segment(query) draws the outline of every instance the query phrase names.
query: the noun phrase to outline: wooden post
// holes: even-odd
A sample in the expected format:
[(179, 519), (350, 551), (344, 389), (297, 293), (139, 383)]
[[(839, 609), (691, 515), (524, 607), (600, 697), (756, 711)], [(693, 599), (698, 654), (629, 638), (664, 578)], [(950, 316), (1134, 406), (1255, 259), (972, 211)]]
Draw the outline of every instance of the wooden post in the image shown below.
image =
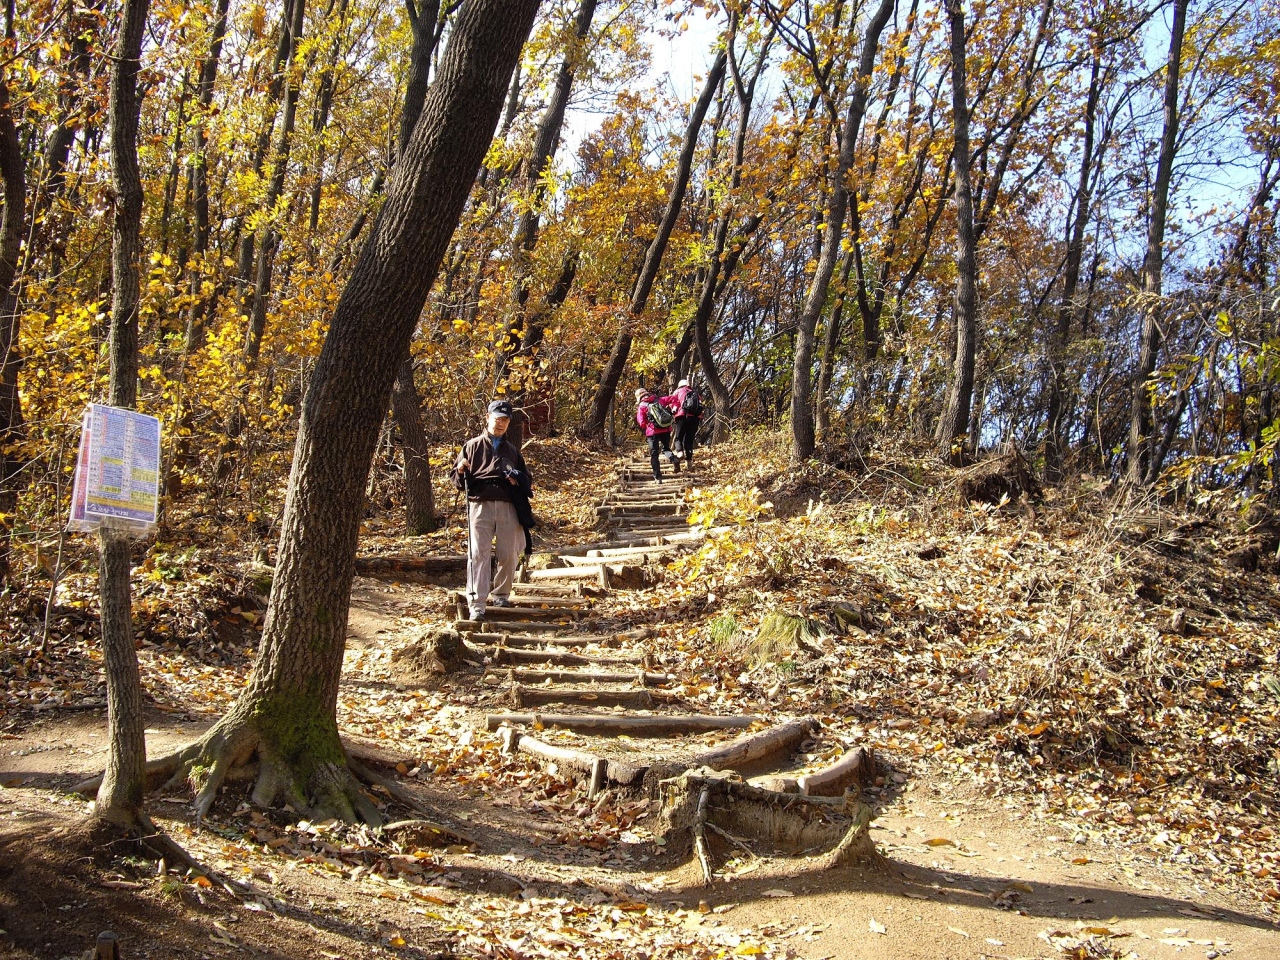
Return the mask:
[(120, 960), (121, 955), (118, 938), (113, 932), (105, 931), (98, 935), (96, 943), (95, 960)]

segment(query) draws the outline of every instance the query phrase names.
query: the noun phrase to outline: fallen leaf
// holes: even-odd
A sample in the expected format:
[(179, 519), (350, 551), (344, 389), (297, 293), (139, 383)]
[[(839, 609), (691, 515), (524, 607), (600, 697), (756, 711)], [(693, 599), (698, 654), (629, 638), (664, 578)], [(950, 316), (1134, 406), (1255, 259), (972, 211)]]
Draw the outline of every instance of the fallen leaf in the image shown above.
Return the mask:
[(968, 932), (962, 929), (952, 926), (948, 926), (948, 930), (967, 939), (970, 936)]
[(955, 842), (949, 839), (939, 837), (937, 838), (932, 838), (925, 841), (926, 846), (936, 847), (945, 845), (955, 846)]
[(869, 922), (869, 928), (871, 932), (882, 935), (887, 934), (887, 928), (882, 924), (878, 922), (873, 918)]
[(794, 897), (795, 895), (792, 891), (781, 889), (771, 889), (763, 892), (762, 896), (772, 898), (785, 898)]

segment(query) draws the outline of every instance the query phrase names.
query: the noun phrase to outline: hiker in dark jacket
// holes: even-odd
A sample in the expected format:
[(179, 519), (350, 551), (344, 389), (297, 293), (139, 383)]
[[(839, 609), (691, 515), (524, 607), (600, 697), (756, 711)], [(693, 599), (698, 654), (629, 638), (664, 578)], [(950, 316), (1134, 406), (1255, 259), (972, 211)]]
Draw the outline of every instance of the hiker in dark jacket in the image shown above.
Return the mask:
[(693, 470), (693, 455), (702, 412), (701, 398), (696, 389), (691, 386), (688, 379), (680, 379), (677, 390), (671, 398), (674, 402), (674, 447), (677, 457), (683, 455), (689, 470)]
[(675, 473), (679, 472), (679, 461), (672, 451), (670, 445), (670, 438), (673, 422), (674, 396), (660, 397), (643, 388), (638, 388), (635, 393), (637, 408), (635, 416), (636, 422), (644, 431), (649, 446), (651, 467), (654, 479), (659, 482), (663, 480), (660, 464), (660, 450), (671, 462)]
[[(506, 400), (495, 400), (489, 404), (485, 431), (465, 443), (452, 471), (455, 486), (467, 492), (469, 540), (467, 572), (467, 596), (470, 620), (483, 621), (491, 596), (493, 607), (511, 606), (510, 595), (523, 543), (527, 543), (527, 527), (522, 530), (520, 512), (527, 512), (528, 499), (532, 496), (531, 477), (521, 453), (504, 436), (510, 423), (512, 404)], [(496, 540), (497, 567), (491, 583), (491, 561)], [(525, 511), (518, 511), (518, 503)]]

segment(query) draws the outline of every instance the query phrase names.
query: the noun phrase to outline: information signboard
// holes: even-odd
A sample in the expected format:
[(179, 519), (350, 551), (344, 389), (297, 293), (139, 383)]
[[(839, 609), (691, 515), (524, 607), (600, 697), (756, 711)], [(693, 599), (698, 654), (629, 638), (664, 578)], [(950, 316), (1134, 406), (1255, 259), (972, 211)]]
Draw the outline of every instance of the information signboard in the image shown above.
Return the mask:
[(160, 467), (160, 423), (158, 419), (135, 411), (92, 403), (85, 411), (77, 463), (69, 530), (93, 531), (105, 524), (128, 533), (142, 535), (154, 529), (157, 520)]

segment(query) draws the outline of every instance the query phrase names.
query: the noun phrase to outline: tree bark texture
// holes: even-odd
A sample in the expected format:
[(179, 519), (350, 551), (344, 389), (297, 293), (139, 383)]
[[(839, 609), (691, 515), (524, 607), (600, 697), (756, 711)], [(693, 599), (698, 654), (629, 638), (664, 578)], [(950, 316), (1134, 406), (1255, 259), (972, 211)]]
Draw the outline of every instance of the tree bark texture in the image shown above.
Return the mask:
[(726, 54), (722, 49), (717, 55), (687, 124), (667, 206), (654, 237), (647, 250), (645, 260), (634, 286), (626, 312), (620, 322), (620, 329), (611, 354), (603, 370), (600, 383), (594, 395), (588, 416), (581, 432), (584, 437), (597, 438), (602, 435), (632, 343), (632, 327), (644, 311), (668, 243), (679, 215), (690, 177), (699, 134), (707, 112), (724, 77), (727, 60)]
[[(109, 404), (126, 409), (135, 407), (138, 368), (137, 341), (139, 290), (140, 233), (143, 196), (137, 157), (140, 99), (137, 87), (142, 43), (150, 0), (126, 0), (111, 73), (109, 114), (112, 182), (115, 198), (113, 223), (111, 323), (109, 345), (110, 383)], [(132, 824), (140, 817), (146, 755), (141, 706), (141, 690), (132, 626), (130, 588), (130, 549), (127, 537), (105, 526), (100, 534), (100, 587), (102, 640), (107, 686), (109, 751), (106, 771), (95, 802), (95, 815), (115, 823)]]
[(107, 699), (108, 757), (102, 783), (98, 791), (94, 809), (97, 816), (127, 827), (135, 822), (142, 808), (146, 757), (141, 685), (133, 632), (130, 580), (131, 555), (129, 538), (104, 527), (99, 534), (100, 551), (99, 586), (104, 669), (107, 677)]
[(406, 526), (406, 533), (413, 535), (429, 533), (437, 529), (437, 523), (426, 433), (422, 423), (421, 404), (414, 380), (412, 359), (406, 357), (400, 368), (392, 393), (392, 407), (395, 423), (400, 433), (400, 442), (404, 459)]
[(408, 353), (408, 344), (496, 126), (509, 80), (537, 8), (538, 0), (473, 0), (459, 11), (437, 78), (428, 91), (421, 117), (391, 176), (384, 203), (337, 306), (303, 402), (279, 542), (277, 566), (259, 654), (247, 688), (228, 714), (200, 741), (169, 759), (178, 779), (197, 766), (211, 771), (197, 801), (197, 811), (206, 810), (230, 766), (257, 754), (260, 764), (254, 801), (265, 806), (282, 794), (300, 809), (378, 822), (377, 808), (354, 786), (338, 736), (336, 710), (360, 517), (371, 460), (394, 381)]
[[(818, 442), (829, 443), (831, 432), (831, 387), (839, 344), (845, 305), (848, 300), (849, 282), (854, 262), (855, 250), (852, 246), (845, 255), (842, 266), (840, 284), (836, 292), (836, 299), (824, 335), (814, 404), (816, 419), (816, 438)], [(868, 362), (873, 358), (865, 357)]]
[(17, 380), (21, 361), (19, 349), (20, 316), (15, 286), (23, 236), (26, 194), (23, 159), (17, 130), (12, 116), (9, 93), (4, 77), (0, 75), (0, 184), (3, 188), (3, 208), (0, 214), (0, 587), (9, 581), (12, 521), (18, 496), (20, 459), (12, 449), (24, 428)]
[(950, 27), (954, 135), (955, 205), (957, 228), (955, 253), (957, 274), (953, 304), (955, 345), (950, 383), (935, 435), (940, 456), (949, 463), (963, 460), (966, 451), (975, 447), (976, 437), (964, 437), (968, 430), (974, 387), (977, 328), (977, 270), (969, 134), (969, 114), (965, 58), (966, 52), (964, 10), (961, 0), (947, 0), (946, 6)]
[(1151, 448), (1153, 425), (1150, 392), (1150, 380), (1156, 368), (1162, 338), (1160, 329), (1163, 262), (1163, 240), (1166, 226), (1168, 198), (1177, 146), (1179, 120), (1178, 101), (1182, 50), (1189, 0), (1174, 0), (1172, 25), (1163, 97), (1163, 126), (1156, 177), (1151, 197), (1146, 250), (1141, 273), (1143, 308), (1138, 360), (1133, 379), (1128, 458), (1128, 480), (1136, 484), (1149, 484), (1155, 481), (1160, 467)]
[(815, 429), (812, 399), (813, 361), (817, 323), (826, 303), (828, 290), (840, 249), (848, 198), (847, 178), (852, 165), (859, 131), (868, 100), (870, 82), (881, 35), (896, 4), (896, 0), (881, 0), (866, 28), (858, 66), (839, 142), (837, 163), (831, 173), (828, 202), (818, 260), (797, 325), (791, 397), (792, 462), (799, 463), (812, 456), (815, 446)]

